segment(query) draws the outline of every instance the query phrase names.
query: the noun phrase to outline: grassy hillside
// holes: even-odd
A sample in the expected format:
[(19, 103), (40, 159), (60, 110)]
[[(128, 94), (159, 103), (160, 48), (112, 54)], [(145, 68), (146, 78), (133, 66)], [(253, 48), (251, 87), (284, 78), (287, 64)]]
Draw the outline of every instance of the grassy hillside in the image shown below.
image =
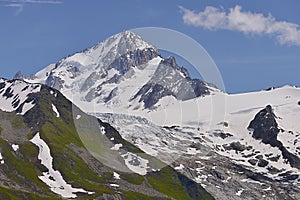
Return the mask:
[[(212, 197), (200, 186), (177, 172), (170, 167), (166, 167), (157, 172), (151, 172), (144, 176), (132, 173), (122, 172), (111, 168), (110, 165), (104, 165), (101, 159), (96, 159), (90, 152), (98, 153), (103, 155), (103, 161), (116, 158), (120, 165), (124, 165), (124, 161), (117, 151), (112, 154), (106, 141), (110, 138), (114, 138), (113, 144), (123, 144), (122, 151), (131, 152), (136, 154), (144, 152), (123, 139), (117, 131), (108, 124), (104, 123), (97, 119), (84, 113), (74, 106), (63, 96), (58, 92), (46, 86), (42, 86), (41, 92), (30, 95), (30, 101), (34, 100), (36, 106), (23, 116), (12, 113), (0, 112), (0, 152), (2, 153), (4, 164), (0, 165), (0, 199), (60, 199), (60, 196), (52, 192), (47, 185), (37, 177), (47, 170), (38, 159), (39, 148), (29, 141), (35, 134), (39, 132), (41, 137), (47, 144), (50, 148), (54, 169), (59, 171), (66, 182), (77, 188), (82, 188), (88, 191), (96, 192), (92, 194), (77, 193), (78, 199), (94, 199), (100, 197), (128, 199), (180, 199), (184, 200), (195, 199), (212, 199)], [(159, 166), (164, 164), (150, 156), (145, 156), (145, 159), (149, 160), (152, 165)], [(52, 103), (56, 107), (61, 117), (57, 117), (52, 108)], [(105, 136), (99, 133), (99, 127), (105, 127), (106, 132)], [(74, 123), (74, 111), (76, 115), (80, 115), (82, 118)], [(19, 149), (14, 151), (11, 145), (15, 143), (19, 144)], [(116, 171), (120, 176), (120, 180), (116, 180), (112, 174)], [(55, 91), (56, 95), (51, 94), (50, 91)], [(116, 183), (119, 187), (111, 186)]]

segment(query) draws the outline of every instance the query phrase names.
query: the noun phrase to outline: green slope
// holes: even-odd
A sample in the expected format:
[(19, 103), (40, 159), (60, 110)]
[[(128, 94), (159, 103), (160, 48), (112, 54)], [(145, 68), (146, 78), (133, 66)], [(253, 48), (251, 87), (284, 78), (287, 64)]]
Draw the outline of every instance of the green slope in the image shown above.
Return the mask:
[[(54, 169), (59, 170), (66, 182), (77, 188), (82, 188), (86, 190), (96, 192), (92, 195), (78, 193), (78, 199), (93, 199), (106, 196), (111, 198), (132, 199), (180, 199), (184, 200), (195, 199), (214, 199), (199, 185), (167, 166), (157, 172), (151, 172), (144, 176), (118, 171), (121, 177), (119, 181), (114, 179), (113, 174), (116, 170), (112, 169), (93, 157), (86, 148), (82, 141), (82, 135), (92, 136), (92, 139), (84, 141), (85, 144), (89, 143), (89, 150), (93, 149), (93, 152), (100, 152), (104, 155), (102, 159), (110, 159), (106, 157), (110, 155), (105, 141), (114, 136), (114, 144), (123, 144), (123, 150), (135, 153), (143, 153), (142, 151), (123, 139), (117, 131), (107, 123), (103, 123), (99, 120), (82, 112), (57, 91), (46, 86), (42, 86), (41, 92), (30, 95), (30, 100), (35, 100), (36, 106), (23, 116), (1, 112), (0, 132), (11, 132), (16, 139), (12, 139), (4, 134), (0, 134), (0, 151), (4, 158), (5, 163), (0, 166), (0, 177), (4, 177), (0, 182), (0, 199), (61, 199), (59, 196), (50, 191), (49, 187), (37, 178), (46, 170), (37, 158), (38, 154), (38, 148), (29, 141), (38, 131), (42, 139), (47, 143), (51, 150), (51, 154), (53, 158)], [(164, 166), (161, 162), (151, 156), (145, 155), (145, 159), (148, 159), (153, 166)], [(21, 148), (16, 152), (10, 147), (16, 140)], [(95, 130), (100, 126), (105, 127), (106, 133), (104, 136)], [(52, 109), (52, 103), (56, 106), (60, 114), (58, 119)], [(81, 114), (81, 118), (75, 125), (73, 115)], [(25, 139), (18, 141), (18, 135), (21, 131), (25, 135)], [(109, 185), (116, 182), (121, 187), (113, 187)], [(119, 159), (118, 162), (125, 162), (117, 155), (112, 155)], [(50, 89), (56, 92), (57, 96), (50, 94)]]

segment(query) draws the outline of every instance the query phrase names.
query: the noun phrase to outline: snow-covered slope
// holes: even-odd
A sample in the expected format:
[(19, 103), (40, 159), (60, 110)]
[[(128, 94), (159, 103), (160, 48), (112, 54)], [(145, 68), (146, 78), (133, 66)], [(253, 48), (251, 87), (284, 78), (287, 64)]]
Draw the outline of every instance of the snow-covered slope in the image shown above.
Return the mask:
[[(166, 59), (162, 58), (156, 47), (142, 40), (141, 37), (129, 31), (125, 31), (109, 38), (88, 49), (65, 58), (56, 63), (50, 65), (34, 75), (24, 79), (32, 83), (42, 83), (60, 90), (67, 98), (71, 100), (82, 109), (87, 112), (113, 112), (114, 108), (126, 114), (128, 109), (134, 111), (134, 110), (151, 109), (156, 108), (160, 99), (171, 96), (178, 100), (184, 100), (191, 99), (198, 96), (208, 95), (211, 91), (216, 90), (213, 86), (199, 80), (194, 80), (190, 78), (188, 73), (185, 69), (178, 66), (174, 58), (171, 57)], [(23, 77), (19, 73), (16, 77)]]
[[(289, 152), (299, 157), (300, 155), (300, 124), (297, 122), (300, 117), (300, 107), (299, 103), (300, 97), (300, 88), (296, 88), (291, 86), (285, 86), (269, 91), (264, 91), (233, 95), (225, 94), (221, 94), (213, 95), (172, 104), (164, 109), (160, 109), (148, 112), (142, 116), (162, 127), (167, 126), (169, 127), (176, 126), (188, 131), (190, 128), (195, 136), (200, 138), (209, 146), (220, 154), (231, 158), (237, 161), (244, 160), (242, 163), (252, 167), (254, 166), (249, 161), (254, 156), (246, 156), (255, 151), (259, 151), (261, 155), (281, 155), (282, 153), (278, 147), (263, 143), (260, 139), (254, 138), (251, 130), (248, 128), (250, 123), (258, 113), (269, 104), (277, 118), (273, 119), (277, 122), (279, 131), (278, 134), (278, 140), (287, 148)], [(290, 164), (281, 156), (277, 162), (270, 161), (269, 165), (277, 166), (278, 169), (292, 170)], [(249, 150), (237, 153), (234, 148), (229, 147), (232, 143), (236, 144), (237, 142), (242, 146), (249, 147)], [(255, 168), (265, 172), (265, 166), (261, 168), (256, 166)], [(262, 156), (266, 158), (269, 156)]]
[[(95, 114), (100, 118), (116, 127), (124, 138), (149, 154), (157, 157), (167, 163), (171, 164), (178, 170), (188, 175), (210, 191), (216, 193), (216, 198), (225, 195), (231, 195), (235, 199), (260, 198), (275, 195), (280, 196), (283, 188), (277, 190), (269, 188), (279, 187), (277, 183), (296, 190), (290, 193), (295, 195), (300, 187), (300, 126), (298, 122), (300, 115), (300, 88), (285, 86), (272, 90), (230, 95), (218, 93), (213, 95), (180, 102), (171, 99), (167, 100), (172, 103), (165, 107), (146, 112), (135, 112), (145, 118), (120, 114)], [(257, 189), (257, 182), (264, 186)], [(225, 175), (215, 174), (215, 170)], [(224, 194), (223, 188), (229, 188)], [(241, 192), (241, 187), (246, 190)], [(159, 102), (163, 103), (167, 98)], [(297, 199), (296, 196), (290, 199)]]
[(39, 92), (41, 88), (41, 84), (28, 84), (22, 81), (11, 81), (3, 79), (0, 79), (0, 110), (8, 112), (11, 112), (16, 111), (16, 113), (23, 115), (35, 105), (34, 99), (31, 98), (30, 95), (31, 94)]

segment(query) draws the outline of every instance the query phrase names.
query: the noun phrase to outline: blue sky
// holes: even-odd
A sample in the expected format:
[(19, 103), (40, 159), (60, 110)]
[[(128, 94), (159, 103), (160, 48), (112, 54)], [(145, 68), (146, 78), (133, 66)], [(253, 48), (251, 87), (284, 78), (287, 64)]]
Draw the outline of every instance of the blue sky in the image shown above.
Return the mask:
[[(136, 0), (120, 1), (112, 0), (108, 1), (88, 0), (0, 0), (0, 63), (1, 71), (0, 76), (10, 78), (19, 70), (28, 75), (36, 72), (50, 64), (56, 62), (66, 56), (89, 47), (110, 36), (121, 31), (140, 27), (162, 27), (177, 30), (193, 38), (203, 46), (214, 60), (222, 75), (227, 92), (234, 93), (259, 90), (274, 86), (279, 86), (287, 84), (300, 86), (300, 26), (300, 0), (274, 0), (270, 1), (252, 0), (201, 0), (197, 1), (169, 0), (161, 1), (157, 0), (145, 1)], [(238, 20), (243, 20), (247, 23), (241, 25)]]

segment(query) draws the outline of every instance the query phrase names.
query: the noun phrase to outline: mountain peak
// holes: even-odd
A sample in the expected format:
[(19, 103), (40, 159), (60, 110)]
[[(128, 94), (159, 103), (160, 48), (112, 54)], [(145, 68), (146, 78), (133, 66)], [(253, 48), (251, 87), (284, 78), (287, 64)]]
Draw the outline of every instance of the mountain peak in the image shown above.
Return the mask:
[(143, 40), (140, 36), (133, 32), (129, 31), (125, 31), (116, 34), (92, 47), (61, 60), (55, 64), (51, 65), (40, 72), (36, 74), (36, 78), (27, 81), (43, 83), (62, 91), (70, 99), (75, 94), (79, 96), (77, 104), (84, 104), (92, 102), (101, 105), (105, 108), (111, 105), (115, 108), (117, 106), (127, 109), (129, 107), (135, 110), (139, 108), (154, 108), (154, 104), (158, 103), (163, 97), (172, 96), (179, 100), (186, 100), (210, 94), (210, 90), (207, 84), (199, 80), (192, 80), (189, 75), (186, 69), (178, 66), (174, 57), (163, 59), (155, 46)]
[(133, 32), (126, 30), (122, 32), (117, 34), (116, 34), (101, 42), (100, 42), (89, 50), (93, 49), (98, 51), (99, 49), (102, 53), (106, 53), (108, 55), (116, 53), (118, 57), (119, 56), (123, 55), (131, 51), (147, 49), (145, 48), (151, 48), (156, 49), (156, 47), (149, 43), (143, 40), (140, 36)]
[(142, 40), (141, 36), (140, 36), (137, 34), (131, 31), (127, 30), (123, 31), (115, 35), (118, 35), (127, 39), (138, 38)]
[(277, 125), (276, 118), (277, 118), (273, 111), (272, 107), (268, 104), (266, 107), (256, 114), (255, 118), (252, 120), (248, 128), (253, 131), (253, 137), (256, 139), (262, 139), (262, 143), (263, 142), (267, 144), (271, 144), (272, 146), (276, 146), (274, 140), (276, 140), (278, 132), (279, 132), (278, 123)]
[(14, 75), (13, 79), (23, 80), (25, 77), (22, 73), (23, 72), (19, 71)]
[(79, 71), (88, 69), (92, 68), (94, 70), (99, 67), (108, 66), (116, 59), (131, 52), (138, 50), (153, 49), (157, 51), (156, 47), (149, 43), (145, 41), (138, 35), (130, 31), (124, 31), (114, 35), (103, 41), (98, 43), (95, 45), (80, 52), (76, 53), (61, 60), (55, 64), (55, 68), (68, 67), (72, 66), (72, 68), (76, 67)]

